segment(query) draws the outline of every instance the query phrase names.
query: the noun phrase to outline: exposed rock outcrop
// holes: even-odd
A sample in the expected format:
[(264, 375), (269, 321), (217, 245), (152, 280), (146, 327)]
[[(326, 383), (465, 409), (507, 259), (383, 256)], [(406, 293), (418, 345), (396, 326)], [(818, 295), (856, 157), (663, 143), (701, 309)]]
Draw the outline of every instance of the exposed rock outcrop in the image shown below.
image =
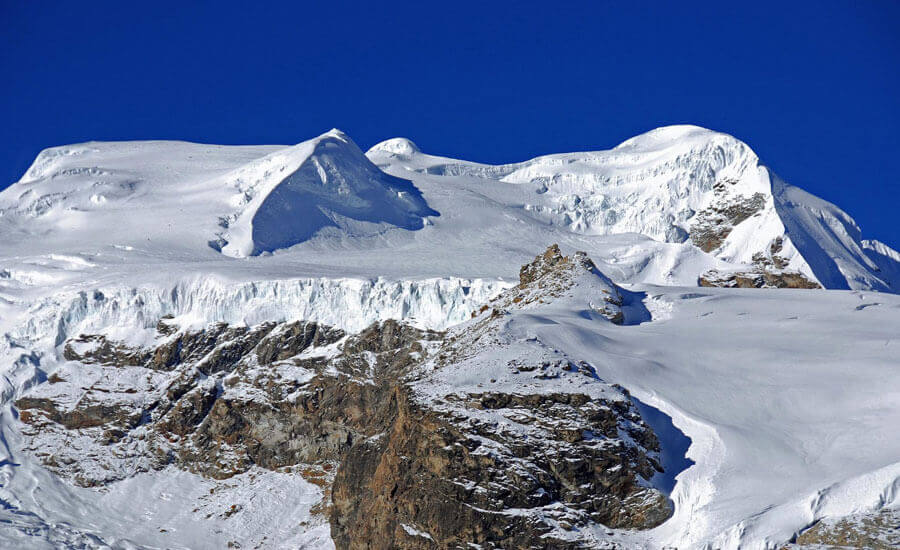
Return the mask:
[(796, 537), (795, 542), (785, 547), (791, 550), (811, 550), (827, 548), (881, 550), (895, 549), (900, 547), (900, 510), (886, 508), (872, 513), (859, 513), (838, 519), (830, 519), (819, 521)]
[(758, 253), (753, 256), (753, 266), (747, 270), (739, 271), (725, 271), (711, 270), (701, 275), (698, 280), (699, 286), (712, 287), (767, 288), (785, 288), (818, 289), (822, 286), (802, 273), (787, 268), (789, 261), (781, 255), (784, 244), (782, 237), (777, 237), (769, 245), (767, 251)]
[(698, 281), (699, 286), (706, 287), (753, 288), (781, 288), (818, 289), (823, 288), (816, 282), (811, 280), (801, 273), (793, 271), (774, 271), (754, 270), (726, 272), (712, 270), (703, 274)]
[[(352, 336), (314, 323), (265, 323), (256, 327), (230, 327), (218, 323), (200, 331), (186, 331), (167, 335), (155, 349), (133, 349), (99, 335), (82, 336), (64, 346), (67, 362), (55, 375), (57, 383), (37, 387), (16, 402), (35, 450), (52, 469), (82, 485), (92, 486), (131, 476), (135, 462), (145, 471), (173, 464), (215, 478), (226, 478), (256, 466), (272, 469), (303, 463), (339, 460), (356, 437), (366, 437), (379, 422), (379, 406), (403, 372), (424, 356), (424, 348), (440, 335), (386, 320)], [(71, 445), (71, 430), (77, 431), (80, 445)], [(86, 451), (100, 460), (81, 460)]]
[[(459, 409), (431, 408), (402, 390), (395, 395), (396, 418), (390, 430), (382, 437), (360, 441), (352, 447), (337, 474), (333, 491), (332, 533), (339, 548), (452, 548), (475, 544), (485, 548), (582, 548), (585, 541), (567, 540), (558, 533), (599, 523), (616, 528), (650, 528), (670, 517), (670, 506), (666, 498), (655, 490), (639, 486), (637, 477), (651, 478), (659, 466), (644, 454), (647, 448), (626, 445), (619, 430), (644, 440), (649, 448), (658, 450), (658, 442), (627, 402), (600, 403), (583, 394), (520, 395), (503, 393), (473, 394), (448, 402)], [(499, 417), (520, 425), (506, 430), (492, 418)], [(486, 418), (461, 412), (468, 409), (493, 413)], [(518, 428), (525, 425), (531, 437), (523, 437)]]
[(610, 322), (622, 322), (622, 295), (582, 253), (565, 258), (555, 245), (521, 270), (520, 284), (500, 295), (468, 323), (449, 331), (438, 351), (394, 397), (395, 421), (382, 437), (357, 441), (339, 469), (333, 490), (332, 535), (340, 548), (455, 548), (473, 544), (485, 548), (582, 548), (595, 546), (591, 526), (637, 529), (655, 527), (671, 515), (668, 498), (645, 482), (661, 469), (656, 459), (659, 444), (651, 429), (644, 424), (625, 390), (602, 382), (590, 363), (547, 348), (537, 340), (512, 337), (506, 330), (510, 315), (551, 305), (557, 299), (587, 288), (597, 311)]
[(622, 308), (624, 301), (620, 288), (599, 271), (591, 259), (584, 252), (575, 252), (571, 257), (563, 256), (558, 246), (554, 243), (543, 253), (520, 269), (520, 284), (508, 290), (472, 314), (474, 318), (490, 309), (498, 313), (510, 309), (521, 309), (547, 303), (562, 296), (580, 284), (589, 289), (589, 308), (617, 325), (625, 322)]
[(731, 232), (734, 227), (762, 210), (766, 202), (766, 196), (757, 192), (750, 196), (740, 195), (735, 196), (730, 194), (731, 188), (737, 184), (737, 180), (723, 180), (714, 184), (713, 189), (716, 199), (710, 206), (698, 213), (690, 229), (690, 237), (693, 244), (705, 252), (712, 252), (719, 248)]

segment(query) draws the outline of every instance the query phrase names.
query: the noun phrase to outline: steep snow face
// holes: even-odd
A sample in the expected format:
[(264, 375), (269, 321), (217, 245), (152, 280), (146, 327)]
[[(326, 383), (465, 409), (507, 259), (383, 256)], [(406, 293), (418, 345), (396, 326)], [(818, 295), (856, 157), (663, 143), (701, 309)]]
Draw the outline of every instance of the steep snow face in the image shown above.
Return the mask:
[(893, 291), (900, 288), (900, 253), (882, 242), (875, 240), (863, 240), (861, 243), (866, 254), (870, 260), (878, 266), (879, 272), (879, 278), (889, 283)]
[[(891, 265), (885, 265), (887, 273), (882, 275), (879, 265), (867, 255), (865, 242), (861, 240), (861, 231), (854, 220), (836, 206), (784, 182), (775, 175), (773, 182), (776, 208), (794, 245), (820, 281), (826, 288), (867, 289), (900, 292), (900, 287), (894, 286), (890, 277)], [(888, 252), (883, 263), (900, 266)]]
[(388, 175), (376, 168), (347, 136), (335, 129), (315, 139), (280, 151), (242, 167), (225, 178), (225, 185), (238, 191), (231, 201), (238, 209), (220, 222), (223, 229), (213, 246), (232, 256), (241, 257), (287, 248), (307, 240), (325, 229), (339, 230), (351, 236), (362, 237), (377, 234), (391, 227), (413, 230), (423, 228), (425, 216), (435, 216), (439, 213), (428, 207), (419, 190), (409, 181)]

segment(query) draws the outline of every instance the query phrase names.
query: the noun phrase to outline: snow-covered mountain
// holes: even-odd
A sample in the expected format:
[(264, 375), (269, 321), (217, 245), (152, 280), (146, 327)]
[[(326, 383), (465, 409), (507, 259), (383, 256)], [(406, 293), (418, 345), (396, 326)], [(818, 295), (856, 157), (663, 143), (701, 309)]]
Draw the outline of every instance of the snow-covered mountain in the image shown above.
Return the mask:
[[(550, 155), (499, 167), (429, 155), (405, 138), (388, 139), (364, 153), (337, 129), (295, 146), (226, 147), (176, 142), (85, 143), (44, 150), (21, 180), (0, 193), (0, 369), (3, 375), (0, 541), (18, 547), (331, 547), (357, 547), (362, 533), (377, 533), (384, 546), (445, 547), (468, 542), (505, 547), (525, 542), (489, 533), (506, 529), (553, 547), (777, 548), (819, 524), (895, 512), (900, 475), (895, 425), (900, 425), (896, 337), (900, 306), (900, 253), (863, 235), (852, 218), (837, 207), (781, 180), (743, 142), (693, 125), (654, 129), (607, 151)], [(384, 481), (396, 478), (399, 489), (387, 491)], [(407, 511), (398, 517), (379, 502)], [(428, 447), (440, 439), (446, 454)]]
[[(691, 126), (665, 127), (631, 139), (609, 151), (551, 155), (512, 165), (492, 166), (425, 155), (408, 140), (397, 138), (374, 146), (364, 157), (350, 139), (336, 130), (292, 147), (223, 147), (171, 142), (90, 143), (49, 149), (41, 153), (23, 179), (0, 194), (0, 229), (12, 237), (2, 244), (3, 255), (74, 254), (90, 262), (112, 265), (170, 262), (174, 257), (229, 266), (222, 256), (238, 257), (275, 253), (279, 259), (265, 262), (266, 270), (290, 264), (308, 264), (310, 274), (325, 266), (402, 276), (442, 275), (508, 277), (535, 252), (531, 243), (564, 242), (616, 265), (612, 269), (620, 281), (693, 284), (709, 269), (730, 272), (796, 272), (812, 283), (829, 288), (896, 291), (895, 252), (882, 244), (867, 248), (853, 219), (838, 208), (785, 183), (767, 169), (747, 145), (727, 135)], [(347, 261), (333, 258), (333, 249), (341, 249)], [(453, 248), (452, 259), (442, 252)]]

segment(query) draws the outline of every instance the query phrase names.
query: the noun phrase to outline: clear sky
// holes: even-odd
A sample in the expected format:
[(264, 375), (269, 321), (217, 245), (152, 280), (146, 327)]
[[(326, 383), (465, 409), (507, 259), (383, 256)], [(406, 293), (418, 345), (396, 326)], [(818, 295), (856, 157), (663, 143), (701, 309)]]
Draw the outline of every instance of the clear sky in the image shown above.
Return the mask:
[(747, 142), (783, 178), (841, 206), (858, 220), (864, 235), (900, 248), (900, 1), (741, 2), (487, 2), (252, 2), (67, 2), (0, 0), (0, 189), (18, 179), (42, 147), (91, 140), (176, 139), (227, 144), (300, 142), (336, 126), (346, 132), (364, 149), (388, 137), (408, 136), (426, 152), (492, 163), (522, 160), (545, 153), (608, 148), (638, 133), (666, 124), (693, 123), (729, 133)]

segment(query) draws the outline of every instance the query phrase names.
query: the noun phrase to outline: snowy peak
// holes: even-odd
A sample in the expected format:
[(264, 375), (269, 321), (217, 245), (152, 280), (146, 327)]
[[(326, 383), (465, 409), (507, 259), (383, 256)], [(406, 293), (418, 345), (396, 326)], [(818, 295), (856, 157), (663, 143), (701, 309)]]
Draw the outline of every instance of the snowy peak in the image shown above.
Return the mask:
[(210, 247), (233, 257), (245, 257), (291, 247), (320, 235), (339, 240), (381, 235), (393, 229), (414, 230), (424, 227), (424, 217), (437, 215), (410, 181), (386, 174), (373, 165), (347, 135), (335, 129), (294, 146), (227, 147), (168, 141), (91, 143), (52, 148), (41, 153), (21, 181), (0, 193), (0, 230), (17, 237), (30, 253), (72, 251), (95, 253), (103, 249), (181, 251), (187, 254), (210, 257)]
[(670, 149), (675, 144), (680, 144), (684, 147), (687, 143), (702, 146), (709, 141), (732, 142), (749, 150), (745, 144), (731, 135), (694, 125), (684, 124), (681, 125), (670, 125), (656, 128), (628, 139), (616, 146), (613, 150), (622, 151), (630, 151), (645, 153), (653, 151)]
[[(394, 139), (372, 148), (367, 155), (388, 172), (395, 166), (431, 177), (455, 178), (511, 184), (524, 212), (539, 222), (587, 236), (637, 233), (674, 246), (687, 242), (710, 256), (710, 264), (718, 273), (712, 278), (703, 270), (697, 273), (698, 280), (732, 280), (737, 276), (767, 285), (798, 280), (803, 288), (841, 288), (898, 291), (889, 256), (865, 252), (859, 230), (851, 217), (833, 205), (783, 183), (766, 167), (748, 145), (729, 135), (690, 125), (662, 127), (627, 140), (612, 150), (548, 155), (515, 164), (488, 165), (420, 154), (395, 154)], [(883, 267), (868, 256), (874, 256), (890, 265)]]
[(384, 153), (396, 155), (410, 156), (421, 152), (416, 144), (409, 139), (400, 137), (386, 140), (375, 145), (366, 152), (366, 156), (380, 153)]
[(209, 249), (204, 245), (214, 234), (217, 218), (227, 206), (227, 190), (221, 186), (221, 176), (281, 148), (277, 146), (220, 146), (168, 141), (142, 142), (93, 142), (47, 149), (40, 154), (21, 181), (0, 192), (0, 229), (5, 237), (0, 253), (34, 255), (66, 252), (91, 253), (112, 248), (188, 250), (193, 254)]
[(695, 216), (713, 200), (717, 183), (732, 182), (727, 191), (729, 195), (750, 197), (757, 193), (771, 194), (767, 179), (760, 171), (758, 159), (749, 147), (731, 136), (691, 126), (679, 126), (658, 129), (630, 140), (611, 150), (547, 155), (519, 163), (500, 165), (488, 165), (418, 154), (398, 154), (403, 140), (390, 140), (371, 148), (367, 155), (380, 165), (405, 164), (407, 168), (429, 175), (485, 179), (522, 186), (532, 192), (523, 209), (539, 221), (587, 235), (606, 235), (622, 233), (639, 233), (663, 242), (680, 243), (686, 241)]
[(274, 153), (247, 166), (242, 167), (226, 178), (227, 185), (236, 191), (231, 203), (237, 208), (234, 213), (220, 222), (224, 229), (210, 245), (231, 256), (243, 257), (290, 247), (307, 240), (324, 231), (358, 237), (374, 235), (392, 226), (410, 230), (421, 229), (424, 224), (423, 217), (439, 215), (424, 200), (421, 193), (410, 181), (387, 175), (371, 163), (349, 137), (336, 129), (314, 139)]

